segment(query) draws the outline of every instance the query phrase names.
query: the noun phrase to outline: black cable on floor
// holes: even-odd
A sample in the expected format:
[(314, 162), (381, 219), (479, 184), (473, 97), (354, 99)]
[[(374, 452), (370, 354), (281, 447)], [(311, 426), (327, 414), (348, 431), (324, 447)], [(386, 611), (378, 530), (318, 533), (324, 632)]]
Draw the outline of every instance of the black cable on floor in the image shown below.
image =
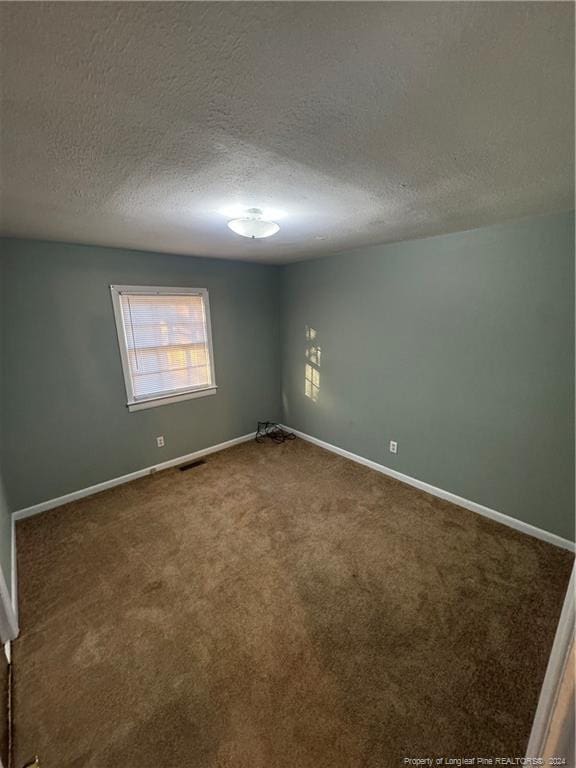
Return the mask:
[(276, 443), (283, 443), (283, 442), (295, 439), (296, 435), (290, 432), (284, 430), (277, 423), (265, 421), (267, 422), (258, 422), (257, 430), (255, 438), (256, 442), (262, 443), (269, 439)]

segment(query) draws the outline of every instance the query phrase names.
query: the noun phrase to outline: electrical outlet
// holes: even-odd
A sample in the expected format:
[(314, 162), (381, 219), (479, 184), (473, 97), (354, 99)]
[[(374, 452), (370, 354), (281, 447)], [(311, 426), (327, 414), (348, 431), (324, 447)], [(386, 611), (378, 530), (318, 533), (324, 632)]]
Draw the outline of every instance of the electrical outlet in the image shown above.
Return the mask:
[(395, 441), (391, 440), (389, 444), (389, 449), (390, 453), (397, 454), (398, 450), (398, 443)]
[(158, 449), (165, 446), (165, 443), (164, 436), (158, 436), (156, 439)]

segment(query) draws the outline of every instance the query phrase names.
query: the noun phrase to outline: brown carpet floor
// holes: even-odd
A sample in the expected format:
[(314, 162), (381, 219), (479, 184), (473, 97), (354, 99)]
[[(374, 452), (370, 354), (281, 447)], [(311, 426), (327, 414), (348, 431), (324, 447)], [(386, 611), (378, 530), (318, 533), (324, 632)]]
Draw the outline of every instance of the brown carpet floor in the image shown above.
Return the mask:
[(18, 523), (17, 530), (22, 636), (14, 643), (16, 767), (38, 751), (43, 768), (384, 768), (403, 765), (403, 756), (523, 755), (571, 567), (572, 555), (423, 493), (299, 440), (281, 445), (248, 443), (208, 457), (205, 465), (186, 472), (168, 470)]

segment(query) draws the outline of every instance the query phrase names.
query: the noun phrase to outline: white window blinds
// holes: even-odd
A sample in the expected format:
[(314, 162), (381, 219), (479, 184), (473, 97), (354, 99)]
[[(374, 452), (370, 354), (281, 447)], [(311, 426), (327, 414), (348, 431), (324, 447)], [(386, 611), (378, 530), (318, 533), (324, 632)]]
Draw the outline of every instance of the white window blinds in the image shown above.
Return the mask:
[(215, 388), (213, 370), (210, 324), (207, 290), (201, 289), (137, 288), (113, 286), (113, 292), (119, 335), (129, 405), (154, 400), (172, 398)]

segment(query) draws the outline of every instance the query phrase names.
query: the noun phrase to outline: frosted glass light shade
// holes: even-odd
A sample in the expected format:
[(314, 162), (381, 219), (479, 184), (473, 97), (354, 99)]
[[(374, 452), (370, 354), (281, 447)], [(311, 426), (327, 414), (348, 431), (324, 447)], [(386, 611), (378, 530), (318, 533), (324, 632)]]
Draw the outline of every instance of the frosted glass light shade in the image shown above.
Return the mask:
[(269, 237), (277, 233), (280, 228), (278, 224), (274, 222), (255, 217), (246, 217), (232, 220), (228, 222), (228, 226), (232, 231), (241, 236), (256, 239)]

